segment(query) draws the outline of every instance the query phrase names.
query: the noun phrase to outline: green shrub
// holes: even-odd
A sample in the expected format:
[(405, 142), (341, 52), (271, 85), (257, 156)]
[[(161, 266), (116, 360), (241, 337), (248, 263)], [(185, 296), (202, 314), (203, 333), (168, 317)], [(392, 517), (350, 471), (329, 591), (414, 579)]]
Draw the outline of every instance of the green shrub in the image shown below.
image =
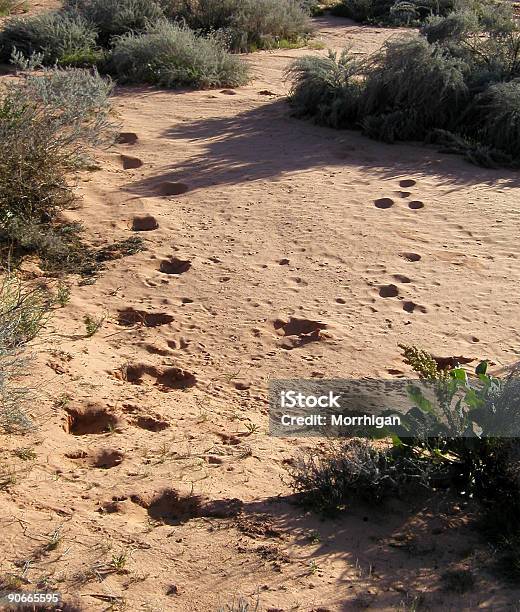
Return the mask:
[(312, 29), (308, 14), (297, 0), (173, 0), (167, 3), (166, 13), (169, 18), (185, 21), (190, 28), (206, 33), (219, 31), (224, 35), (231, 50), (236, 51), (247, 51), (299, 43), (309, 35)]
[(57, 63), (65, 65), (70, 63), (75, 64), (88, 63), (96, 60), (96, 32), (93, 26), (88, 24), (81, 16), (59, 12), (50, 12), (28, 17), (15, 17), (6, 22), (0, 34), (0, 60), (5, 62), (10, 60), (15, 49), (27, 58), (36, 53), (41, 54), (43, 62), (47, 65)]
[(143, 83), (155, 84), (166, 87), (178, 87), (187, 86), (201, 88), (228, 86), (236, 86), (246, 82), (248, 71), (246, 64), (239, 58), (228, 53), (215, 36), (202, 37), (183, 26), (163, 21), (150, 27), (141, 35), (131, 33), (120, 37), (116, 40), (106, 68), (122, 82)]
[(159, 20), (165, 15), (159, 1), (149, 0), (68, 0), (66, 6), (68, 10), (79, 13), (86, 21), (93, 25), (98, 33), (98, 39), (101, 44), (107, 45), (112, 37), (130, 32), (136, 32), (143, 31), (149, 23)]

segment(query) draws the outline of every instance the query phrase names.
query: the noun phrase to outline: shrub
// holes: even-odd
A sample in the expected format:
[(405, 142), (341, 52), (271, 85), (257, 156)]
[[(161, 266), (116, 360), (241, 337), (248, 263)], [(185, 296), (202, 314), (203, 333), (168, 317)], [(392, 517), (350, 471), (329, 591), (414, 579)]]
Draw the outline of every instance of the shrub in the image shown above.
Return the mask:
[(20, 386), (19, 378), (26, 373), (27, 360), (24, 355), (27, 344), (34, 339), (48, 320), (50, 304), (46, 290), (24, 286), (14, 274), (6, 273), (0, 284), (0, 429), (7, 433), (22, 433), (32, 428), (33, 424), (25, 411), (25, 406), (30, 398), (30, 390)]
[(275, 47), (280, 45), (297, 44), (311, 33), (311, 24), (307, 12), (297, 0), (174, 0), (167, 3), (166, 13), (169, 18), (184, 20), (190, 28), (207, 33), (219, 31), (224, 35), (232, 51), (249, 51), (257, 49)]
[(296, 117), (312, 117), (319, 123), (338, 128), (356, 125), (359, 110), (358, 106), (362, 88), (359, 78), (362, 73), (362, 64), (346, 50), (339, 57), (330, 51), (328, 57), (307, 56), (295, 61), (287, 71), (287, 75), (293, 82), (293, 87), (291, 93), (291, 101)]
[(297, 492), (304, 494), (304, 502), (319, 512), (333, 513), (354, 500), (361, 500), (374, 503), (403, 492), (404, 488), (414, 482), (420, 485), (426, 484), (429, 465), (418, 457), (406, 456), (389, 448), (384, 449), (374, 447), (370, 441), (356, 438), (330, 443), (326, 449), (318, 452), (314, 449), (298, 456), (289, 471), (292, 488)]
[(68, 0), (66, 7), (69, 11), (76, 12), (88, 22), (93, 25), (98, 33), (100, 44), (107, 45), (112, 37), (130, 32), (136, 32), (143, 31), (149, 23), (161, 19), (164, 15), (160, 2), (152, 0)]
[(332, 13), (339, 16), (344, 16), (363, 23), (377, 23), (383, 25), (416, 25), (424, 21), (432, 15), (445, 15), (454, 8), (454, 0), (344, 0), (332, 8)]
[(310, 117), (322, 124), (337, 128), (358, 128), (370, 137), (388, 142), (420, 140), (440, 145), (442, 151), (463, 154), (471, 162), (486, 166), (520, 166), (520, 136), (517, 119), (520, 103), (520, 31), (508, 8), (497, 7), (495, 12), (476, 4), (474, 11), (467, 7), (443, 18), (431, 18), (422, 30), (422, 36), (411, 35), (388, 41), (381, 51), (363, 61), (356, 60), (344, 52), (339, 58), (331, 54), (328, 59), (300, 58), (287, 72), (292, 81), (290, 100), (296, 116)]
[(54, 69), (37, 76), (29, 74), (16, 84), (6, 85), (0, 92), (0, 156), (2, 160), (0, 167), (0, 242), (24, 251), (34, 252), (64, 266), (70, 254), (71, 244), (77, 240), (77, 227), (59, 224), (59, 212), (74, 203), (74, 196), (68, 181), (70, 174), (91, 161), (91, 147), (111, 143), (115, 127), (111, 121), (108, 97), (113, 85), (96, 74), (79, 69)]
[(432, 128), (453, 129), (460, 112), (466, 103), (468, 94), (465, 78), (468, 68), (464, 61), (449, 54), (443, 48), (436, 45), (429, 45), (426, 40), (417, 38), (387, 42), (381, 55), (375, 59), (368, 71), (363, 99), (363, 114), (362, 123), (364, 130), (369, 136), (389, 142), (400, 140), (423, 140)]
[(123, 82), (147, 83), (170, 87), (189, 86), (203, 88), (226, 86), (238, 86), (247, 80), (248, 68), (242, 60), (229, 54), (215, 36), (202, 37), (183, 26), (163, 21), (148, 28), (144, 34), (138, 35), (131, 33), (120, 37), (116, 40), (106, 68)]
[(42, 54), (42, 60), (46, 65), (59, 64), (74, 64), (91, 63), (97, 59), (96, 50), (96, 33), (95, 28), (78, 15), (59, 12), (50, 12), (28, 17), (15, 17), (7, 21), (0, 35), (0, 61), (9, 61), (15, 49), (25, 57), (29, 57), (35, 53)]

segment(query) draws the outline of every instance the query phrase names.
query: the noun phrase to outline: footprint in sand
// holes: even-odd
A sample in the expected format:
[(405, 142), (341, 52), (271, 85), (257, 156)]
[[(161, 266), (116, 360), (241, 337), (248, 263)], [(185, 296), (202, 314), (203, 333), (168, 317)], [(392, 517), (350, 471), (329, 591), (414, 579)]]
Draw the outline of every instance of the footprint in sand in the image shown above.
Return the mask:
[(167, 181), (159, 184), (158, 187), (158, 191), (161, 196), (176, 196), (181, 195), (189, 191), (189, 187), (187, 184), (179, 182), (173, 182)]
[(427, 311), (426, 307), (423, 306), (415, 303), (416, 302), (410, 301), (404, 301), (403, 304), (403, 310), (409, 313), (413, 313), (416, 311), (423, 313), (426, 313)]
[(413, 179), (404, 179), (399, 182), (399, 186), (403, 188), (408, 188), (412, 187), (416, 185), (416, 181)]
[(396, 191), (395, 193), (400, 197), (404, 199), (409, 197), (411, 194), (411, 192), (407, 191)]
[(375, 207), (381, 209), (386, 209), (390, 208), (394, 205), (394, 201), (390, 198), (379, 198), (381, 199), (376, 199), (374, 202)]
[(124, 326), (130, 326), (140, 324), (146, 327), (150, 327), (151, 328), (169, 324), (174, 321), (174, 317), (165, 313), (150, 313), (145, 311), (137, 310), (130, 307), (118, 312), (118, 324)]
[(120, 419), (114, 414), (109, 412), (107, 408), (94, 403), (87, 403), (86, 405), (70, 406), (66, 408), (67, 417), (63, 427), (66, 432), (73, 435), (88, 435), (101, 434), (113, 429), (120, 424)]
[(126, 144), (133, 145), (138, 141), (138, 137), (136, 133), (132, 132), (121, 132), (116, 139), (117, 144)]
[(410, 201), (408, 204), (409, 208), (413, 210), (418, 210), (424, 208), (424, 206), (425, 206), (423, 202), (418, 200), (416, 201)]
[(406, 284), (411, 282), (411, 279), (408, 277), (402, 274), (392, 274), (393, 278), (398, 282)]
[(115, 377), (119, 379), (134, 385), (141, 385), (156, 386), (161, 392), (168, 392), (177, 389), (186, 389), (194, 386), (197, 381), (195, 376), (190, 372), (174, 367), (159, 367), (147, 364), (138, 363), (136, 364), (127, 364), (122, 368), (114, 372)]
[(380, 297), (385, 298), (390, 298), (397, 297), (399, 294), (399, 290), (397, 286), (393, 284), (388, 284), (390, 285), (385, 285), (380, 287), (379, 292)]
[(132, 230), (137, 232), (142, 231), (152, 231), (158, 229), (159, 225), (158, 221), (154, 216), (150, 215), (144, 215), (140, 216), (135, 216), (132, 220), (132, 224), (131, 226)]
[(417, 262), (421, 260), (421, 255), (411, 252), (401, 252), (403, 253), (399, 253), (399, 256), (407, 261), (412, 262)]
[(159, 269), (162, 273), (170, 275), (179, 275), (184, 273), (188, 271), (191, 267), (191, 261), (187, 260), (183, 260), (173, 257), (168, 260), (163, 260), (160, 265)]
[(163, 431), (171, 426), (169, 422), (159, 417), (160, 416), (155, 417), (146, 415), (147, 416), (138, 416), (130, 423), (133, 425), (140, 428), (148, 431), (157, 432)]
[(125, 155), (121, 155), (120, 157), (122, 164), (123, 169), (126, 170), (140, 168), (143, 164), (142, 160), (136, 157)]
[(278, 335), (286, 337), (280, 347), (289, 350), (302, 346), (307, 343), (322, 340), (321, 332), (328, 328), (327, 324), (312, 320), (291, 317), (286, 321), (279, 319), (274, 321), (273, 325)]

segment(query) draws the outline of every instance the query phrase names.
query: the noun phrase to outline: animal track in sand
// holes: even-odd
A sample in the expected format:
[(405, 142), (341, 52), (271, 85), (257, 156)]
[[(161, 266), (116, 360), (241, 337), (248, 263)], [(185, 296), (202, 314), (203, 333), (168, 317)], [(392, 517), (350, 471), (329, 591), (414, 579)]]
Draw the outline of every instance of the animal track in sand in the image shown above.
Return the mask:
[(184, 273), (188, 271), (191, 267), (191, 261), (187, 260), (183, 260), (173, 257), (168, 260), (163, 260), (160, 264), (159, 271), (165, 274), (172, 275), (179, 275)]
[(144, 311), (136, 310), (130, 307), (118, 312), (118, 324), (125, 326), (130, 326), (138, 324), (142, 324), (146, 327), (156, 327), (169, 324), (174, 321), (174, 317), (165, 313), (151, 313)]
[(151, 518), (167, 524), (179, 524), (196, 517), (221, 518), (229, 518), (237, 516), (242, 510), (243, 502), (237, 498), (216, 500), (208, 500), (201, 496), (191, 494), (182, 496), (176, 489), (168, 488), (150, 493), (137, 493), (130, 496), (132, 502), (146, 509)]
[(133, 419), (132, 424), (138, 427), (149, 431), (156, 432), (162, 431), (170, 427), (170, 423), (169, 422), (158, 417), (148, 416), (138, 416), (134, 421)]
[(394, 201), (390, 198), (379, 198), (381, 199), (376, 199), (374, 202), (375, 207), (379, 208), (380, 209), (386, 209), (390, 208), (394, 205)]
[(91, 464), (93, 467), (107, 469), (115, 467), (119, 465), (123, 462), (124, 458), (124, 454), (120, 451), (116, 449), (102, 449), (97, 452), (94, 455), (91, 459)]
[(392, 274), (393, 278), (398, 282), (403, 283), (410, 283), (411, 281), (412, 280), (408, 277), (402, 274)]
[(108, 448), (97, 450), (91, 454), (83, 450), (79, 450), (65, 453), (65, 457), (76, 460), (86, 460), (87, 463), (93, 467), (107, 469), (120, 465), (124, 459), (124, 453), (116, 449)]
[(161, 196), (176, 196), (181, 195), (189, 191), (189, 187), (187, 184), (179, 182), (163, 182), (158, 185), (158, 191)]
[(400, 197), (404, 199), (409, 197), (411, 194), (411, 192), (405, 191), (396, 191), (395, 193), (400, 196)]
[(66, 432), (75, 435), (84, 435), (101, 434), (111, 430), (118, 426), (120, 422), (119, 418), (115, 415), (109, 412), (106, 408), (93, 403), (89, 403), (84, 406), (70, 406), (66, 408), (67, 418), (63, 427)]
[(409, 188), (416, 185), (416, 181), (413, 179), (404, 179), (399, 182), (400, 187), (405, 188)]
[(117, 144), (127, 144), (131, 145), (135, 144), (138, 140), (138, 136), (136, 133), (132, 132), (121, 132), (118, 136), (116, 140)]
[(194, 386), (197, 381), (195, 376), (190, 372), (174, 367), (160, 367), (147, 364), (138, 363), (136, 364), (128, 364), (114, 373), (116, 377), (120, 379), (135, 385), (145, 385), (158, 387), (161, 392), (168, 392), (174, 389), (186, 389)]
[(288, 321), (278, 320), (274, 321), (273, 325), (278, 335), (286, 337), (281, 346), (288, 351), (308, 343), (318, 341), (322, 339), (321, 331), (327, 328), (327, 324), (307, 319), (303, 319), (291, 317)]
[(403, 304), (403, 308), (406, 312), (411, 313), (415, 312), (416, 310), (422, 313), (426, 313), (427, 311), (426, 307), (423, 306), (415, 303), (416, 302), (410, 301), (404, 301)]
[(397, 297), (399, 294), (399, 290), (397, 286), (393, 284), (388, 284), (390, 285), (385, 285), (380, 287), (379, 292), (380, 297), (384, 298), (388, 298)]
[(136, 157), (125, 155), (121, 155), (120, 157), (122, 164), (123, 170), (135, 169), (139, 168), (143, 165), (143, 161)]
[(410, 252), (401, 252), (403, 253), (399, 253), (399, 256), (407, 261), (412, 262), (417, 262), (421, 260), (422, 256), (416, 253)]
[(410, 201), (408, 204), (409, 208), (413, 210), (418, 210), (424, 208), (424, 203), (421, 201)]
[(134, 231), (152, 231), (158, 229), (159, 225), (158, 220), (153, 216), (151, 215), (133, 216), (131, 229)]

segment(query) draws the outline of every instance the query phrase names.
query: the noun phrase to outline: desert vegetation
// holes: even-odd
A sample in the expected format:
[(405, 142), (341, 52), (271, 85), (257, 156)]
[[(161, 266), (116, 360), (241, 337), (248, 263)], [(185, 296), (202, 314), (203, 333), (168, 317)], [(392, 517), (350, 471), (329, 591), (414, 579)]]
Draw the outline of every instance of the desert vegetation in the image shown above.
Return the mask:
[(74, 205), (75, 197), (71, 180), (77, 171), (92, 164), (92, 147), (110, 145), (115, 137), (116, 127), (108, 100), (113, 85), (95, 73), (80, 69), (49, 69), (40, 74), (27, 71), (19, 82), (3, 86), (0, 103), (0, 145), (3, 162), (0, 172), (0, 239), (4, 254), (14, 257), (29, 253), (36, 253), (48, 269), (73, 267), (78, 263), (76, 259), (83, 250), (78, 244), (80, 228), (60, 220), (61, 211)]
[(8, 21), (0, 34), (0, 60), (9, 61), (15, 52), (27, 58), (36, 53), (46, 66), (97, 66), (99, 70), (109, 72), (124, 81), (152, 83), (168, 87), (186, 86), (199, 87), (231, 86), (244, 83), (248, 75), (245, 62), (229, 53), (284, 46), (302, 45), (311, 33), (309, 14), (311, 7), (292, 0), (131, 0), (103, 2), (99, 0), (69, 0), (62, 9), (33, 16), (17, 16)]
[[(520, 549), (517, 544), (519, 533), (515, 521), (510, 519), (520, 511), (520, 489), (518, 477), (520, 449), (516, 436), (520, 422), (520, 379), (516, 368), (500, 379), (487, 373), (487, 361), (481, 362), (472, 373), (459, 366), (440, 366), (432, 355), (418, 347), (402, 345), (404, 360), (426, 384), (426, 389), (412, 383), (407, 386), (412, 407), (403, 417), (399, 426), (364, 438), (353, 438), (332, 442), (319, 452), (313, 450), (301, 455), (290, 471), (294, 490), (303, 494), (303, 502), (323, 513), (336, 513), (356, 500), (383, 503), (391, 498), (436, 492), (441, 495), (448, 491), (479, 502), (482, 510), (480, 521), (484, 533), (500, 546), (503, 565), (508, 575), (518, 577)], [(375, 445), (373, 440), (385, 438), (392, 443)]]
[(347, 17), (359, 22), (383, 25), (391, 25), (410, 26), (422, 23), (432, 16), (444, 16), (454, 9), (457, 0), (414, 0), (343, 0), (332, 6), (332, 14)]
[(518, 106), (520, 102), (518, 50), (519, 29), (509, 7), (501, 5), (479, 5), (473, 9), (460, 10), (445, 17), (431, 17), (423, 28), (419, 37), (413, 35), (388, 41), (380, 52), (367, 59), (359, 59), (346, 50), (340, 55), (330, 53), (327, 58), (307, 57), (297, 60), (287, 72), (293, 83), (291, 102), (296, 116), (312, 118), (319, 123), (337, 128), (361, 129), (368, 136), (388, 143), (411, 140), (435, 143), (444, 151), (461, 153), (472, 162), (486, 166), (519, 166)]
[[(520, 510), (519, 371), (509, 366), (516, 351), (517, 222), (515, 169), (520, 165), (518, 26), (504, 5), (343, 1), (361, 22), (422, 27), (389, 37), (388, 28), (360, 26), (331, 17), (309, 20), (334, 3), (307, 0), (66, 0), (60, 9), (2, 19), (0, 51), (8, 67), (0, 80), (0, 493), (4, 539), (0, 569), (0, 591), (63, 593), (62, 610), (176, 609), (197, 612), (369, 609), (503, 609), (519, 600), (520, 534), (515, 521)], [(407, 382), (409, 408), (399, 426), (349, 439), (288, 439), (268, 434), (269, 382), (295, 377), (314, 382), (346, 376), (391, 385)], [(348, 38), (353, 46), (343, 53), (302, 51), (314, 29), (335, 49)], [(440, 147), (482, 165), (510, 167), (479, 169), (436, 151)], [(378, 142), (423, 141), (431, 148), (383, 146)], [(239, 54), (263, 49), (268, 51), (246, 59)], [(366, 134), (322, 129), (312, 123)], [(488, 570), (499, 559), (500, 577)]]

